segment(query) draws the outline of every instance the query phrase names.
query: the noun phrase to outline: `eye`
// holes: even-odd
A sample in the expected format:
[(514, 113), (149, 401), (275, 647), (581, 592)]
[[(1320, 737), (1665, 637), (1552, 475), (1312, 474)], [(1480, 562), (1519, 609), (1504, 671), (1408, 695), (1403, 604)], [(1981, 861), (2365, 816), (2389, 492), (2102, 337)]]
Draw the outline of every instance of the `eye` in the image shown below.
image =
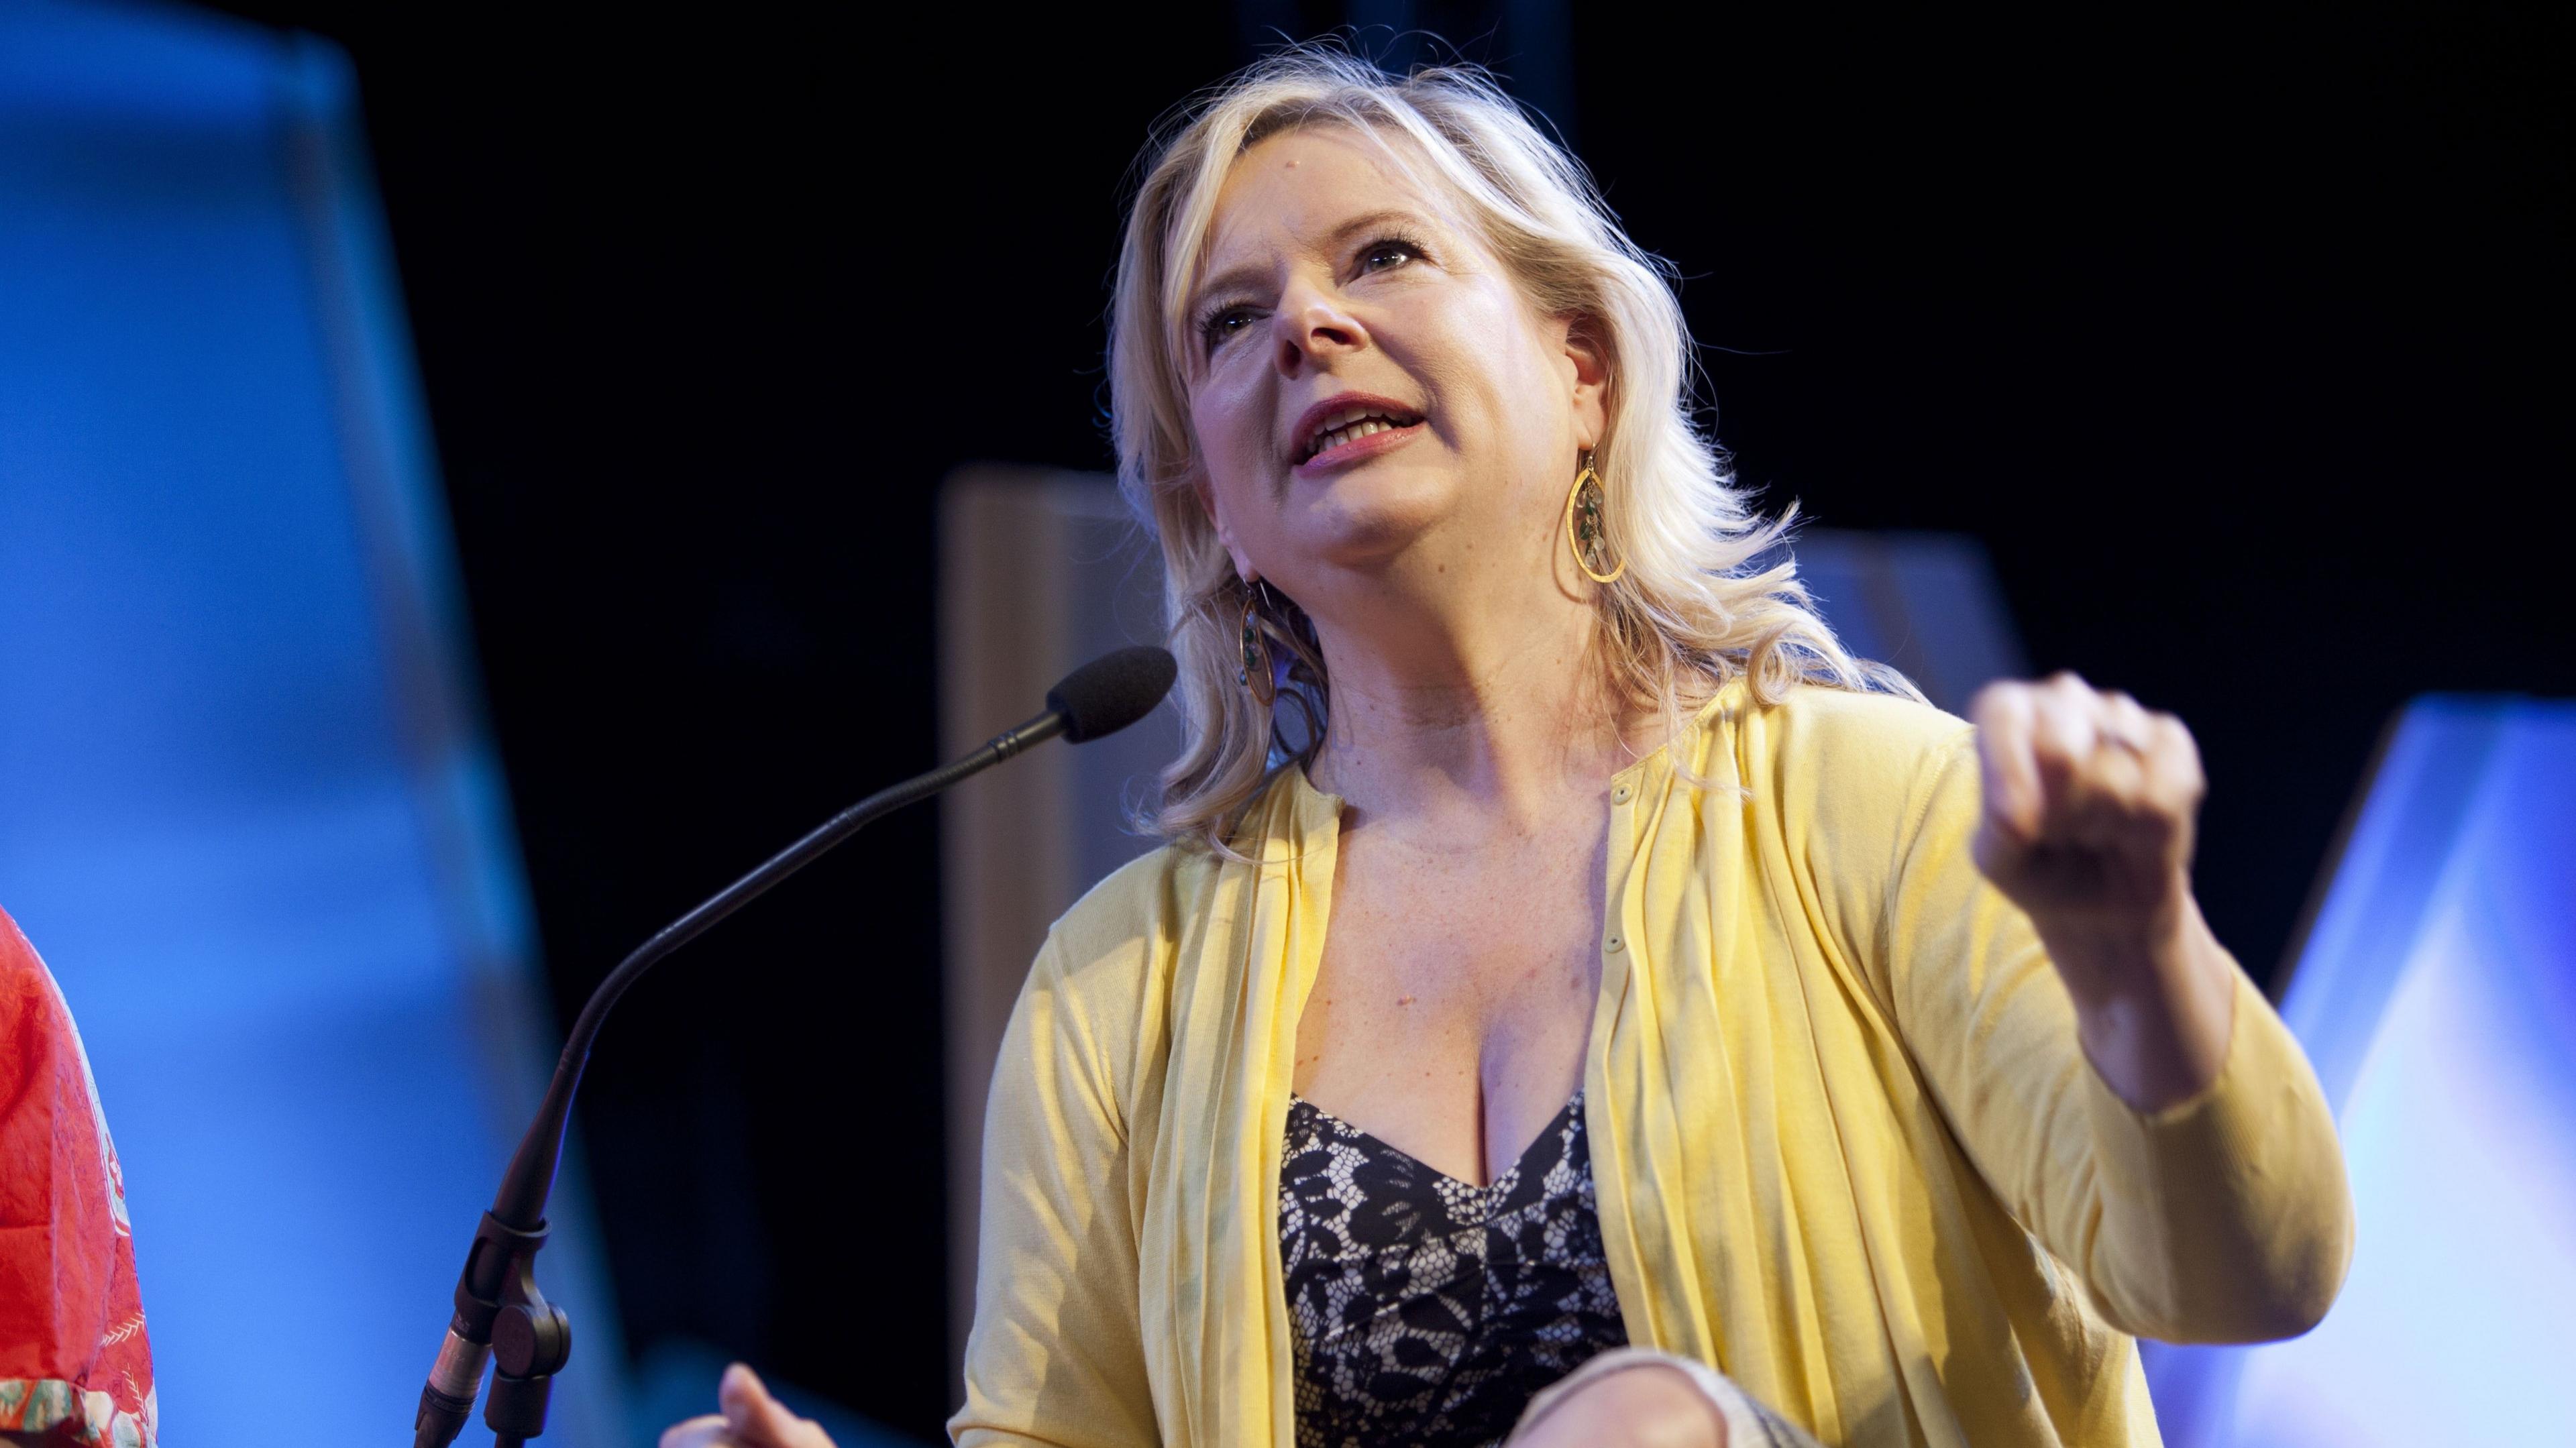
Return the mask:
[(1419, 245), (1404, 238), (1390, 236), (1370, 242), (1358, 253), (1358, 270), (1363, 274), (1386, 271), (1423, 257), (1424, 253)]
[(1252, 307), (1238, 304), (1221, 306), (1206, 314), (1200, 324), (1200, 331), (1203, 343), (1211, 350), (1228, 340), (1249, 330), (1254, 319)]

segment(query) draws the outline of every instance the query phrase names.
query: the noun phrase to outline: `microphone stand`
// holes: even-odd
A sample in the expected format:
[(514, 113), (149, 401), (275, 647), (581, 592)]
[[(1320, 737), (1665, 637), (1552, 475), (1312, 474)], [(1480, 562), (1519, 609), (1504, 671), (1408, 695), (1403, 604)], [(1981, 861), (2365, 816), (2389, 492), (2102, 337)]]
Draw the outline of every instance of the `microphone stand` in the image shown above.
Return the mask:
[[(843, 811), (649, 939), (617, 966), (593, 993), (568, 1035), (546, 1095), (475, 1235), (454, 1294), (454, 1313), (416, 1412), (414, 1448), (447, 1448), (469, 1419), (487, 1362), (497, 1366), (484, 1416), (499, 1448), (519, 1448), (544, 1431), (551, 1382), (571, 1353), (571, 1327), (564, 1310), (544, 1298), (535, 1280), (535, 1258), (548, 1239), (545, 1211), (574, 1097), (592, 1045), (608, 1012), (637, 979), (659, 961), (877, 819), (1069, 730), (1068, 708), (1059, 697), (1079, 675), (1048, 697), (1049, 711), (992, 739), (965, 758), (876, 793)], [(1111, 731), (1073, 729), (1076, 740)]]

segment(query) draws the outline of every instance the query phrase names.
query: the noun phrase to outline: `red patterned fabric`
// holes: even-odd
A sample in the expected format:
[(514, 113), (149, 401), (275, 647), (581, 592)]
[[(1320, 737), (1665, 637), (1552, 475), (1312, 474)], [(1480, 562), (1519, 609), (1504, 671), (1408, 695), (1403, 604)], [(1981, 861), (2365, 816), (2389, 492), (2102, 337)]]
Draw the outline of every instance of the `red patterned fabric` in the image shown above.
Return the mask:
[(152, 1448), (157, 1439), (157, 1405), (121, 1173), (81, 1042), (64, 999), (42, 961), (5, 912), (0, 912), (0, 1428), (40, 1436), (42, 1442), (91, 1448)]

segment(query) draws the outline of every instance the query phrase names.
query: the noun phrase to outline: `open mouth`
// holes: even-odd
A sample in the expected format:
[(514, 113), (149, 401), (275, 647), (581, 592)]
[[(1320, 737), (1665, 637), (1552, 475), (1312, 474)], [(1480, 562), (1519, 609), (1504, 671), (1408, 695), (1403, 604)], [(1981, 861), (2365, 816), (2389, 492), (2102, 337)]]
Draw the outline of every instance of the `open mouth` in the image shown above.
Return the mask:
[(1423, 421), (1423, 416), (1372, 403), (1355, 405), (1334, 411), (1322, 420), (1313, 433), (1297, 450), (1296, 463), (1303, 464), (1334, 450), (1378, 433), (1415, 426)]

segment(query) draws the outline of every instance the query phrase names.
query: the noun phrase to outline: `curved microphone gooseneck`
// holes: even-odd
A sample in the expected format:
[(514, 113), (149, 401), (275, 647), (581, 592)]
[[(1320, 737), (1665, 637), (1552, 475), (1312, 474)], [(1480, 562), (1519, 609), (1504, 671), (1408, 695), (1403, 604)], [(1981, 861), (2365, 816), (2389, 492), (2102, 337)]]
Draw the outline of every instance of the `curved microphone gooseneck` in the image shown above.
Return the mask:
[(848, 808), (656, 934), (619, 964), (592, 994), (570, 1031), (548, 1090), (474, 1238), (454, 1296), (454, 1315), (423, 1392), (415, 1422), (415, 1448), (447, 1448), (469, 1419), (487, 1362), (498, 1361), (485, 1417), (499, 1448), (517, 1448), (543, 1432), (551, 1379), (570, 1357), (570, 1324), (561, 1308), (544, 1300), (534, 1279), (534, 1258), (548, 1237), (545, 1213), (573, 1100), (593, 1042), (616, 1001), (653, 965), (881, 816), (928, 797), (1059, 734), (1075, 744), (1116, 732), (1141, 719), (1167, 695), (1178, 670), (1169, 652), (1142, 646), (1106, 654), (1068, 675), (1046, 696), (1047, 712), (999, 735), (957, 762), (885, 789)]

